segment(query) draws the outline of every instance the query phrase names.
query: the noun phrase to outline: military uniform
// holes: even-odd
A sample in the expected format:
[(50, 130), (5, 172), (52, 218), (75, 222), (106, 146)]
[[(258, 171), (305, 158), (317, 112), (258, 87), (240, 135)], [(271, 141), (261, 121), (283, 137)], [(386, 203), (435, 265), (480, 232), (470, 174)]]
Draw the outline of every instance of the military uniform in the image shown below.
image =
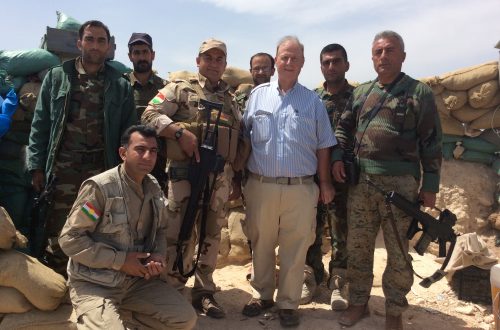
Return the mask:
[[(322, 251), (321, 251), (323, 232), (326, 223), (330, 232), (332, 251), (332, 255), (329, 264), (329, 273), (331, 274), (333, 268), (347, 268), (347, 262), (346, 240), (347, 234), (347, 191), (348, 185), (344, 183), (334, 182), (334, 187), (336, 192), (335, 197), (332, 203), (328, 205), (318, 203), (316, 222), (316, 236), (315, 241), (309, 249), (307, 253), (306, 264), (314, 270), (315, 279), (318, 285), (321, 283), (324, 277), (324, 267), (322, 261)], [(346, 80), (342, 89), (336, 94), (329, 93), (326, 89), (326, 82), (321, 86), (314, 90), (319, 96), (326, 108), (333, 130), (335, 128), (342, 113), (351, 106), (351, 99), (354, 88)]]
[(63, 272), (67, 258), (58, 248), (57, 237), (66, 220), (69, 211), (76, 197), (79, 186), (86, 179), (118, 164), (119, 160), (117, 152), (122, 132), (137, 121), (130, 85), (121, 76), (117, 71), (106, 65), (95, 75), (86, 74), (80, 57), (52, 69), (45, 78), (37, 104), (30, 137), (28, 170), (45, 169), (46, 178), (54, 174), (58, 179), (54, 195), (54, 203), (47, 217), (46, 235), (49, 239), (48, 256), (49, 262), (58, 272)]
[[(202, 141), (202, 129), (205, 118), (204, 110), (199, 107), (199, 100), (203, 99), (224, 104), (219, 126), (229, 132), (230, 140), (218, 141), (218, 154), (223, 149), (228, 150), (223, 172), (218, 175), (207, 218), (206, 236), (202, 247), (199, 263), (195, 273), (195, 281), (192, 291), (193, 301), (205, 294), (214, 294), (216, 289), (212, 276), (216, 264), (221, 235), (221, 229), (225, 223), (223, 208), (229, 196), (233, 171), (230, 163), (235, 151), (235, 141), (238, 137), (241, 116), (228, 85), (220, 79), (218, 86), (211, 86), (211, 82), (199, 73), (186, 80), (179, 80), (172, 82), (160, 91), (156, 97), (152, 100), (142, 116), (142, 122), (153, 125), (159, 133), (173, 121), (190, 130)], [(168, 251), (167, 281), (178, 288), (183, 288), (187, 279), (183, 277), (177, 272), (172, 271), (172, 265), (176, 258), (176, 245), (191, 189), (190, 185), (187, 179), (187, 172), (190, 161), (181, 150), (174, 156), (170, 143), (167, 148), (169, 180), (168, 187), (168, 211), (170, 222), (167, 233), (167, 239), (169, 244)], [(192, 269), (192, 258), (194, 251), (195, 238), (194, 234), (192, 242), (184, 254), (185, 271)]]
[(190, 304), (178, 291), (159, 279), (146, 280), (140, 277), (130, 276), (120, 270), (124, 263), (128, 252), (145, 252), (166, 255), (166, 201), (160, 188), (152, 176), (146, 176), (141, 185), (134, 182), (121, 165), (84, 181), (59, 238), (61, 248), (70, 258), (68, 265), (68, 281), (71, 299), (77, 315), (79, 329), (124, 329), (119, 313), (119, 309), (131, 310), (144, 325), (155, 324), (153, 328), (174, 329), (191, 329), (196, 321), (196, 314)]
[(349, 215), (347, 245), (348, 257), (347, 280), (349, 284), (349, 305), (364, 305), (368, 301), (373, 280), (373, 257), (375, 241), (379, 227), (382, 227), (388, 256), (382, 284), (386, 300), (386, 315), (401, 315), (408, 305), (405, 295), (410, 291), (413, 280), (413, 273), (406, 263), (408, 243), (406, 235), (411, 219), (392, 206), (397, 232), (405, 248), (404, 254), (399, 249), (383, 196), (365, 181), (369, 179), (386, 191), (395, 190), (410, 200), (416, 201), (420, 184), (422, 191), (437, 192), (439, 188), (439, 174), (441, 163), (441, 128), (431, 88), (401, 73), (401, 78), (389, 92), (377, 114), (370, 120), (370, 114), (386, 92), (387, 87), (377, 82), (366, 83), (355, 89), (353, 97), (353, 106), (342, 114), (336, 132), (341, 148), (334, 151), (333, 160), (341, 160), (345, 149), (349, 147), (349, 140), (355, 133), (356, 141), (354, 150), (358, 158), (361, 171), (361, 181), (349, 191), (348, 211)]
[[(144, 86), (138, 81), (133, 72), (131, 72), (124, 75), (131, 85), (133, 90), (134, 100), (138, 117), (138, 122), (140, 122), (141, 117), (149, 102), (157, 95), (158, 91), (164, 87), (169, 82), (152, 73), (146, 84)], [(162, 188), (165, 189), (167, 181), (166, 168), (166, 160), (165, 156), (166, 150), (166, 143), (164, 138), (159, 138), (159, 150), (162, 150), (158, 154), (154, 169), (151, 173), (157, 180)]]

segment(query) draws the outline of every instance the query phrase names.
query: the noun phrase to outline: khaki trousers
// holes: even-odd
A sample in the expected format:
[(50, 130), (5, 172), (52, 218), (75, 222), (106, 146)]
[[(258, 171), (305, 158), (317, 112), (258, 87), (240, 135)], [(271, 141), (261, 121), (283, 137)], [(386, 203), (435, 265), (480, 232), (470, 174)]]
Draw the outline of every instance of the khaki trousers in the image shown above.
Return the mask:
[(121, 329), (126, 329), (120, 316), (121, 310), (132, 311), (135, 323), (141, 324), (140, 329), (191, 329), (196, 325), (197, 316), (192, 306), (178, 291), (159, 279), (146, 280), (136, 277), (127, 277), (120, 286), (110, 288), (87, 282), (79, 281), (70, 281), (70, 297), (78, 318), (77, 329), (104, 329), (108, 330)]
[(315, 221), (319, 190), (315, 183), (291, 185), (286, 185), (271, 183), (262, 183), (254, 177), (249, 177), (244, 189), (247, 206), (246, 211), (246, 220), (249, 239), (252, 243), (253, 273), (250, 283), (253, 288), (253, 297), (263, 299), (273, 299), (276, 284), (275, 271), (276, 262), (275, 247), (279, 246), (280, 267), (276, 303), (279, 309), (298, 309), (304, 274), (304, 269), (307, 250), (314, 240), (316, 221)]

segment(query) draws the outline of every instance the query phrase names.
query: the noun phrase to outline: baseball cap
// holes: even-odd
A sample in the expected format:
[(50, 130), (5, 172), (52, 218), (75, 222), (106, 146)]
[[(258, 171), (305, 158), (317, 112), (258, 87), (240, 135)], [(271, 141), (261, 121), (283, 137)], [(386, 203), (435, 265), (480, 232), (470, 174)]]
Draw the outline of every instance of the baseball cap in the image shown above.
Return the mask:
[(199, 54), (201, 54), (211, 49), (215, 48), (220, 50), (225, 54), (223, 55), (227, 56), (227, 51), (225, 43), (221, 41), (211, 38), (202, 42), (202, 43), (199, 50)]
[(153, 44), (152, 39), (150, 35), (146, 33), (132, 33), (128, 43), (128, 46), (132, 46), (131, 45), (139, 42), (144, 43), (151, 47), (153, 47)]

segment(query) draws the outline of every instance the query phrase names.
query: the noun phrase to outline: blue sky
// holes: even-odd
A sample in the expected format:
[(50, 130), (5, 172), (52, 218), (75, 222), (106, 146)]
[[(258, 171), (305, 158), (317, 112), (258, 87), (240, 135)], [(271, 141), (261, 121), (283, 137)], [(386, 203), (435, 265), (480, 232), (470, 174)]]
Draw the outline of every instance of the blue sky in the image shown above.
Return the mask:
[(347, 50), (351, 67), (346, 78), (355, 81), (366, 81), (374, 77), (370, 53), (372, 39), (377, 32), (388, 29), (395, 30), (403, 36), (406, 46), (407, 58), (403, 68), (405, 72), (417, 78), (440, 74), (467, 66), (499, 59), (498, 50), (493, 48), (500, 39), (500, 0), (441, 0), (421, 0), (417, 1), (397, 0), (206, 0), (132, 1), (87, 0), (83, 1), (58, 1), (22, 0), (3, 7), (2, 24), (4, 32), (0, 35), (0, 49), (9, 50), (37, 48), (47, 26), (55, 27), (57, 22), (56, 9), (82, 22), (89, 19), (98, 19), (108, 25), (117, 45), (115, 59), (129, 65), (127, 43), (132, 32), (147, 32), (152, 36), (156, 53), (154, 67), (162, 77), (168, 77), (168, 72), (180, 70), (196, 71), (195, 59), (200, 44), (205, 38), (214, 37), (225, 41), (228, 47), (228, 65), (247, 69), (250, 56), (260, 50), (274, 54), (277, 41), (285, 35), (297, 35), (305, 46), (306, 61), (299, 81), (312, 89), (322, 81), (319, 65), (319, 53), (324, 45), (335, 42), (342, 44)]

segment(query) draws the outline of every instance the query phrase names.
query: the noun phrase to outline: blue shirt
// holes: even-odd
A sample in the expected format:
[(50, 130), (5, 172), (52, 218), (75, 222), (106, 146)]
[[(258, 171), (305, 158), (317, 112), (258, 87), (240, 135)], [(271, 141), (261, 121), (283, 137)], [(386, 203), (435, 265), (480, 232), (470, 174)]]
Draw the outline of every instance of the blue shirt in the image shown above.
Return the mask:
[(284, 95), (280, 91), (277, 81), (259, 85), (251, 93), (243, 120), (246, 132), (251, 137), (252, 151), (247, 166), (251, 172), (269, 177), (297, 177), (317, 174), (317, 161), (316, 150), (333, 146), (337, 143), (325, 108), (317, 94), (298, 83)]

